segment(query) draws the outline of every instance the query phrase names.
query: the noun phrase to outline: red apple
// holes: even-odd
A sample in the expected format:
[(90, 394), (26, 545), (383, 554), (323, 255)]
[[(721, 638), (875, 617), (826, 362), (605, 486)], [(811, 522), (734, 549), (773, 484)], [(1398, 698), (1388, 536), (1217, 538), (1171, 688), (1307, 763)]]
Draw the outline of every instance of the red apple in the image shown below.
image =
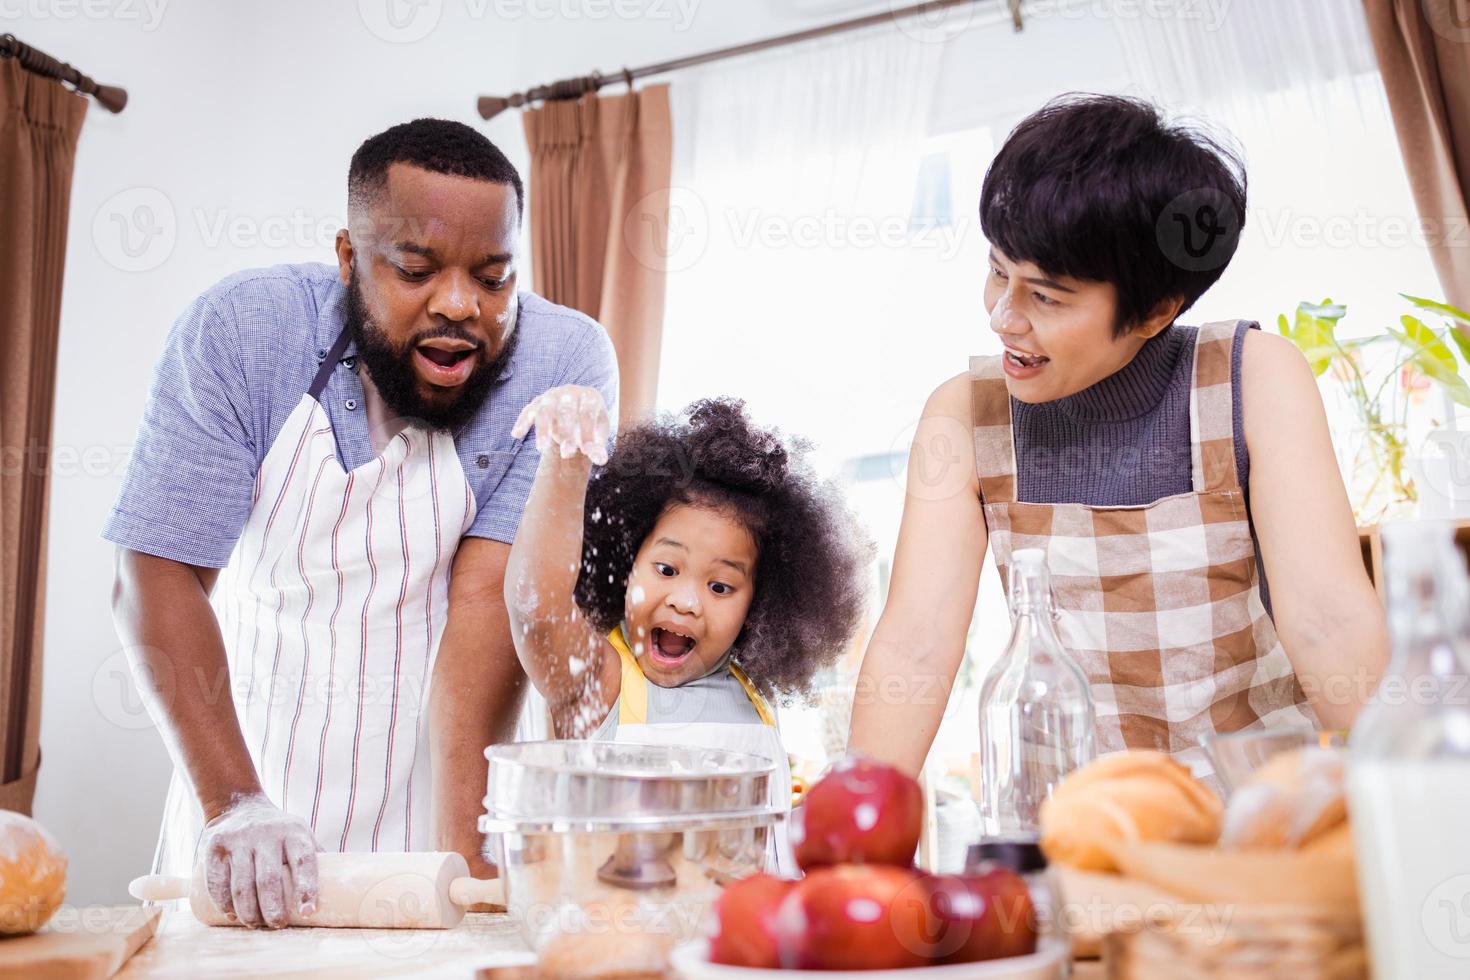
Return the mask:
[(914, 939), (933, 932), (933, 928), (924, 921), (930, 910), (921, 874), (911, 869), (879, 865), (845, 865), (814, 870), (788, 894), (777, 917), (783, 968), (832, 970), (897, 969), (920, 966), (929, 962), (928, 944)]
[(796, 858), (803, 870), (845, 863), (911, 866), (922, 828), (924, 797), (917, 781), (892, 766), (860, 758), (844, 759), (809, 791), (790, 830)]
[(944, 963), (960, 963), (1032, 954), (1037, 946), (1036, 912), (1027, 885), (1020, 876), (1008, 868), (995, 865), (969, 874), (931, 877), (926, 883), (930, 899), (930, 923), (933, 928), (931, 956)]
[(764, 874), (756, 874), (727, 886), (714, 906), (718, 929), (710, 940), (710, 961), (720, 964), (776, 970), (780, 965), (775, 920), (781, 903), (796, 883)]

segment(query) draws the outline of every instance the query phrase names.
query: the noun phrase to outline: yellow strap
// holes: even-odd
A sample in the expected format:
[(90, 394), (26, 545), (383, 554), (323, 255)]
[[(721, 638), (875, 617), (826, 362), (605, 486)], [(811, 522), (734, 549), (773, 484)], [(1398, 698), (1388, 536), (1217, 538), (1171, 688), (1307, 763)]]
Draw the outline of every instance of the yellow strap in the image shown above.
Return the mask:
[(766, 726), (775, 727), (775, 718), (766, 700), (759, 692), (745, 673), (738, 665), (731, 663), (728, 669), (745, 690), (752, 704), (755, 708), (761, 720)]
[[(619, 725), (647, 724), (647, 681), (619, 626), (608, 634), (608, 639), (619, 655), (622, 667), (619, 706)], [(745, 691), (763, 724), (772, 727), (776, 724), (774, 714), (766, 700), (738, 665), (731, 663), (728, 669)]]
[(619, 625), (609, 633), (608, 639), (617, 651), (621, 661), (621, 684), (619, 700), (619, 725), (645, 724), (647, 717), (647, 683), (636, 658), (632, 653)]

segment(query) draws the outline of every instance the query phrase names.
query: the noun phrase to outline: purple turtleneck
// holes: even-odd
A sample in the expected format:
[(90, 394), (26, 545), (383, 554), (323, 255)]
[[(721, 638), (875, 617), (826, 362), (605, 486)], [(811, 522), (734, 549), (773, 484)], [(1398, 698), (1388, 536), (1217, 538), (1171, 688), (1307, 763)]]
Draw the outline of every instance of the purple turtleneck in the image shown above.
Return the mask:
[[(1190, 423), (1190, 395), (1197, 328), (1175, 324), (1147, 342), (1124, 368), (1081, 392), (1051, 402), (1031, 404), (1012, 399), (1013, 429), (1018, 471), (1018, 498), (1029, 503), (1080, 503), (1095, 506), (1139, 506), (1192, 490)], [(1231, 374), (1234, 393), (1234, 436), (1238, 475), (1243, 489), (1249, 486), (1249, 456), (1243, 430), (1240, 377), (1244, 336), (1258, 324), (1241, 320), (1234, 339)], [(1260, 570), (1263, 600), (1270, 610), (1263, 566)]]

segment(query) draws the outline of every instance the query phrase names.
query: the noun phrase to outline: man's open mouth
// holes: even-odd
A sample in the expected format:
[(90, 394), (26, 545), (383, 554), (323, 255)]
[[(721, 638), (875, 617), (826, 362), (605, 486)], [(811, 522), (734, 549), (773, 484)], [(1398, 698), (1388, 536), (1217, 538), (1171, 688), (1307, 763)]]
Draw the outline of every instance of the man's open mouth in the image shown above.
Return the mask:
[(682, 662), (694, 649), (696, 642), (693, 637), (666, 628), (654, 627), (650, 635), (651, 643), (650, 654), (659, 662), (665, 665), (672, 665)]
[(415, 345), (414, 351), (421, 375), (432, 384), (442, 387), (455, 387), (467, 381), (476, 367), (475, 356), (480, 348), (465, 340), (445, 338), (434, 338)]
[(429, 342), (418, 345), (417, 350), (426, 358), (439, 366), (449, 368), (472, 356), (477, 348), (471, 345), (446, 345)]

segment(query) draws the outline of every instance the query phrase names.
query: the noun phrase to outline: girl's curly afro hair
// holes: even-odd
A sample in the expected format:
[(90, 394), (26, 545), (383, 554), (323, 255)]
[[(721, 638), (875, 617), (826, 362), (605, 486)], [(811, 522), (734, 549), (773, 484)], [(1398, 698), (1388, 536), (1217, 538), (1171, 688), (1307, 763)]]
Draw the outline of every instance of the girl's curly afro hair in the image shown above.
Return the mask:
[(801, 696), (816, 670), (836, 659), (856, 632), (865, 609), (864, 569), (870, 550), (834, 486), (818, 480), (801, 459), (804, 443), (784, 444), (777, 434), (754, 427), (738, 399), (712, 399), (695, 402), (678, 417), (665, 417), (621, 432), (607, 463), (592, 475), (586, 495), (582, 565), (574, 596), (587, 619), (601, 630), (611, 630), (624, 619), (626, 585), (636, 554), (662, 514), (671, 506), (693, 504), (732, 514), (749, 529), (757, 545), (756, 591), (734, 649), (735, 659), (766, 695)]

